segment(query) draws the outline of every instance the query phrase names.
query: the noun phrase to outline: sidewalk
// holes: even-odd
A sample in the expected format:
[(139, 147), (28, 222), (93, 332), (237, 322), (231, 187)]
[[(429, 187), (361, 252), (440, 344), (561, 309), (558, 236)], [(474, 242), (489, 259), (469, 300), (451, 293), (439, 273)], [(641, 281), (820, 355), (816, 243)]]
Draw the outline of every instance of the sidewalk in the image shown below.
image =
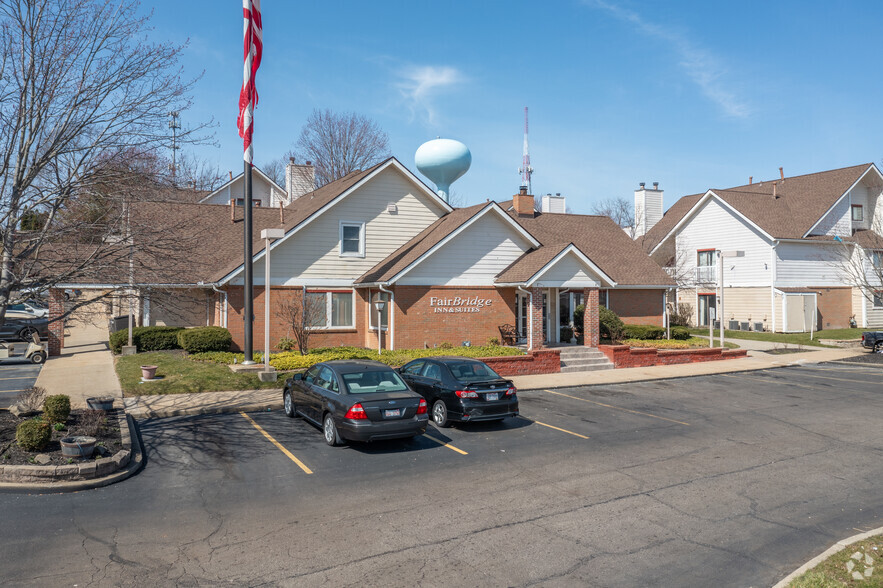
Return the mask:
[(64, 394), (70, 396), (72, 408), (86, 408), (86, 397), (111, 396), (122, 399), (122, 393), (114, 368), (113, 356), (107, 346), (108, 332), (106, 328), (83, 322), (71, 326), (65, 340), (65, 346), (60, 356), (50, 357), (42, 368), (35, 385), (44, 388), (49, 395)]
[[(858, 350), (816, 348), (819, 350), (785, 355), (772, 355), (762, 352), (750, 351), (747, 358), (665, 366), (620, 369), (590, 372), (578, 372), (511, 377), (517, 388), (522, 391), (541, 389), (605, 385), (766, 369), (839, 360), (859, 354)], [(124, 405), (128, 413), (136, 419), (159, 418), (174, 416), (277, 409), (282, 407), (281, 389), (263, 389), (265, 390), (134, 397), (124, 398)]]

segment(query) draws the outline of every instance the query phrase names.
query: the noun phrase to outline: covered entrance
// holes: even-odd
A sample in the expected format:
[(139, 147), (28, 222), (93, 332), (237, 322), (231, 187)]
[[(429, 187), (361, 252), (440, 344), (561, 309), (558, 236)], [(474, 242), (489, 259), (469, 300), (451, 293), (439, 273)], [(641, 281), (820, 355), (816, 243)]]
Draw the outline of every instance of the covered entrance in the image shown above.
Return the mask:
[[(573, 322), (573, 313), (577, 306), (583, 303), (585, 298), (582, 290), (575, 291), (568, 288), (545, 288), (542, 293), (542, 335), (544, 344), (575, 344), (576, 339), (574, 334), (566, 338), (567, 332), (582, 331), (582, 326), (575, 329)], [(528, 338), (530, 293), (518, 291), (517, 296), (517, 330), (519, 343), (526, 343)]]

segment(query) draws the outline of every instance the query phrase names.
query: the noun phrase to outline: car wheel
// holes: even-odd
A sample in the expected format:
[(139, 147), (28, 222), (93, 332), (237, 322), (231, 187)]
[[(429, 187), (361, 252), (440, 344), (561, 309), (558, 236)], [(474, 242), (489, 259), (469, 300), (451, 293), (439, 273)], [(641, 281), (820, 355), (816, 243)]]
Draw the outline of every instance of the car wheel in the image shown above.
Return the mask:
[(18, 335), (20, 340), (27, 341), (32, 340), (33, 334), (38, 332), (34, 327), (27, 326), (20, 330)]
[(448, 418), (448, 412), (445, 403), (441, 400), (437, 400), (433, 405), (432, 412), (432, 416), (434, 424), (439, 427), (445, 428), (450, 426), (450, 422)]
[(337, 446), (342, 445), (343, 441), (339, 435), (335, 424), (332, 415), (329, 413), (325, 415), (323, 423), (323, 432), (326, 443), (330, 446)]
[(43, 364), (46, 360), (46, 356), (45, 352), (35, 352), (30, 359), (32, 363), (37, 364)]
[(297, 412), (289, 391), (286, 390), (283, 395), (284, 411), (288, 417), (293, 418), (298, 417)]
[(883, 342), (877, 342), (874, 347), (873, 351), (876, 353), (883, 353)]

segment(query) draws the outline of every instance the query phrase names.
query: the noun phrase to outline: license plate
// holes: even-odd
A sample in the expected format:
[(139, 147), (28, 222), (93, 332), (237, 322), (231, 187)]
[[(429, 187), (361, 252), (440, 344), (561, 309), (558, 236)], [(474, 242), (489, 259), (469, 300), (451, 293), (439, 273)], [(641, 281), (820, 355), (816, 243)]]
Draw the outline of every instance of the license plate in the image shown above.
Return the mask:
[(385, 408), (384, 413), (385, 418), (398, 417), (402, 416), (401, 415), (401, 409), (386, 409)]
[(495, 401), (499, 399), (499, 393), (495, 392), (493, 393), (487, 393), (486, 396), (486, 400), (491, 401)]

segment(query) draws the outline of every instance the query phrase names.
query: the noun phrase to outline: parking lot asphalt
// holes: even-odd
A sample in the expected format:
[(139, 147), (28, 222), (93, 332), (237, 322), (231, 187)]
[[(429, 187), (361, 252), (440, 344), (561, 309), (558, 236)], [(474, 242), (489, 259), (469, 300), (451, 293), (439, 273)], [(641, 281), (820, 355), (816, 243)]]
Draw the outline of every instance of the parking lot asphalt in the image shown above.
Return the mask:
[(386, 585), (769, 586), (840, 538), (883, 525), (883, 396), (881, 367), (831, 364), (640, 383), (520, 393), (522, 418), (429, 431), (415, 440), (329, 448), (316, 427), (278, 411), (147, 420), (140, 425), (148, 460), (142, 473), (120, 484), (83, 493), (60, 495), (0, 495), (0, 509), (8, 523), (0, 527), (0, 570), (6, 583), (40, 585), (52, 581), (86, 585), (230, 583), (248, 585)]
[(42, 365), (35, 365), (27, 360), (18, 361), (11, 360), (0, 364), (0, 408), (8, 408), (15, 403), (18, 395), (22, 390), (33, 386), (40, 372)]

